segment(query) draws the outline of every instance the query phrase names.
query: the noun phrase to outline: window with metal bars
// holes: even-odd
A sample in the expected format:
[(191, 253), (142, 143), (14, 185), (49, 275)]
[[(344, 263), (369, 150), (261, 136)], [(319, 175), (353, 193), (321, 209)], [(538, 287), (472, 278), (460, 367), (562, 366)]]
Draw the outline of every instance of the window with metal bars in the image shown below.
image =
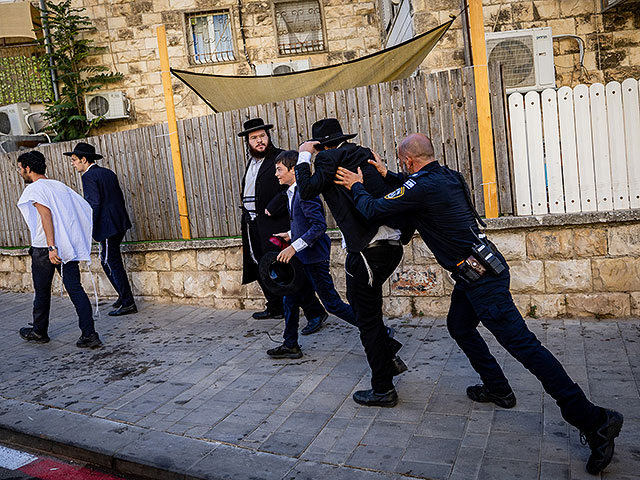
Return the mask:
[(217, 11), (215, 12), (209, 12), (193, 13), (187, 14), (188, 34), (187, 40), (190, 60), (193, 64), (219, 63), (224, 62), (235, 61), (235, 57), (230, 16), (228, 11), (224, 12)]
[(320, 5), (317, 0), (297, 0), (299, 1), (281, 2), (275, 3), (275, 18), (277, 33), (278, 51), (280, 55), (289, 55), (325, 51), (325, 44), (323, 36), (322, 19)]

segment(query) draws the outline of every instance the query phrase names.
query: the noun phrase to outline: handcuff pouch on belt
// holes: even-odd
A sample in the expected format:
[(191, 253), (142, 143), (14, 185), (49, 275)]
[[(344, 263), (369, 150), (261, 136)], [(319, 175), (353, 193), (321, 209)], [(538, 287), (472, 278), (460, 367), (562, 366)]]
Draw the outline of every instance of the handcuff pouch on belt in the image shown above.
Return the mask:
[(480, 243), (473, 245), (471, 255), (457, 264), (459, 276), (464, 280), (470, 283), (480, 279), (487, 271), (495, 275), (499, 274), (506, 269), (503, 262), (496, 256), (491, 244), (489, 242), (485, 243)]

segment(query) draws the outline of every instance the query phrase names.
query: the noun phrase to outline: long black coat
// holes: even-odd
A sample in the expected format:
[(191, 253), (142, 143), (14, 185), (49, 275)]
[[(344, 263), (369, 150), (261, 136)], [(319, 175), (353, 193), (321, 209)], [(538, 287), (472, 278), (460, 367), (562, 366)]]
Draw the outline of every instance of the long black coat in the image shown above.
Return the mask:
[[(257, 215), (256, 222), (261, 242), (262, 251), (256, 254), (256, 258), (259, 262), (261, 254), (275, 248), (268, 240), (272, 234), (289, 231), (289, 219), (287, 205), (287, 198), (284, 192), (288, 187), (280, 184), (275, 175), (275, 157), (284, 150), (272, 147), (262, 162), (256, 180), (256, 211)], [(243, 209), (242, 226), (243, 256), (243, 276), (242, 283), (246, 284), (257, 280), (259, 275), (257, 266), (251, 258), (247, 227), (247, 213)], [(246, 167), (242, 182), (241, 197), (244, 197), (246, 174)], [(271, 216), (265, 215), (265, 208), (270, 212)]]
[[(302, 199), (310, 199), (322, 193), (327, 204), (343, 235), (348, 251), (358, 252), (365, 248), (376, 233), (380, 225), (378, 221), (367, 220), (356, 208), (351, 192), (347, 189), (334, 183), (337, 169), (341, 166), (355, 172), (360, 167), (363, 173), (365, 188), (376, 198), (384, 196), (390, 191), (383, 178), (367, 160), (374, 158), (371, 150), (351, 143), (346, 142), (337, 149), (324, 150), (318, 153), (315, 160), (315, 171), (312, 175), (309, 165), (304, 163), (297, 165), (295, 169), (298, 190)], [(389, 221), (384, 222), (391, 226)]]
[(93, 209), (93, 229), (92, 236), (97, 241), (102, 241), (109, 237), (126, 232), (132, 225), (126, 209), (124, 197), (115, 173), (109, 169), (94, 164), (81, 176), (84, 197)]

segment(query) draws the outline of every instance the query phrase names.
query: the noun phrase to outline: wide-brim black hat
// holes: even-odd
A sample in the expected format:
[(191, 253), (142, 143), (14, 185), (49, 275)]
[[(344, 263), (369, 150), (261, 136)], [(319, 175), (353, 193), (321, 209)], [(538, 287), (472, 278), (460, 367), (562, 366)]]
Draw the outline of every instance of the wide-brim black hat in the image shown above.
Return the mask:
[(323, 146), (330, 143), (335, 143), (353, 138), (357, 136), (357, 134), (345, 134), (338, 120), (334, 118), (327, 118), (315, 122), (312, 126), (312, 141), (316, 141), (320, 142), (318, 146)]
[(255, 119), (250, 119), (243, 123), (243, 127), (245, 129), (237, 134), (239, 137), (245, 136), (254, 131), (261, 130), (268, 130), (274, 127), (272, 124), (265, 124), (262, 118), (253, 118)]
[(66, 156), (70, 156), (75, 155), (80, 158), (83, 157), (87, 158), (89, 160), (95, 160), (103, 158), (103, 156), (95, 152), (95, 147), (87, 143), (79, 142), (74, 148), (73, 152), (64, 152), (63, 154)]
[(259, 274), (262, 279), (265, 286), (271, 293), (278, 295), (290, 295), (298, 292), (304, 284), (303, 279), (305, 275), (302, 264), (299, 259), (294, 256), (288, 263), (278, 262), (276, 258), (279, 252), (275, 251), (269, 251), (263, 255), (259, 263)]

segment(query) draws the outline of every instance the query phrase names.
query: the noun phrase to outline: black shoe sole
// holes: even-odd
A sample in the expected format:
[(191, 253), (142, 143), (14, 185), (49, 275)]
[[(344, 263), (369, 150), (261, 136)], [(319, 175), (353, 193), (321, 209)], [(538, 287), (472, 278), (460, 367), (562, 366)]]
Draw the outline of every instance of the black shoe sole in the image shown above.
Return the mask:
[(624, 421), (623, 416), (619, 412), (615, 412), (616, 414), (614, 418), (610, 427), (610, 428), (614, 429), (609, 437), (612, 447), (610, 453), (596, 466), (590, 466), (588, 461), (586, 467), (586, 471), (592, 475), (596, 475), (604, 470), (609, 464), (612, 460), (615, 448), (614, 439), (618, 437), (622, 427)]
[(50, 339), (48, 338), (44, 339), (40, 339), (28, 338), (24, 336), (20, 335), (22, 339), (28, 342), (34, 343), (43, 344), (49, 343)]
[(354, 396), (353, 395), (353, 400), (357, 403), (364, 406), (376, 406), (388, 408), (391, 408), (395, 407), (398, 403), (398, 399), (396, 396), (395, 400), (389, 401), (364, 401), (360, 400)]
[(253, 319), (259, 320), (278, 319), (283, 319), (285, 315), (281, 314), (264, 316), (255, 316), (258, 314), (254, 313), (252, 316)]
[(274, 355), (270, 355), (268, 354), (269, 357), (275, 359), (298, 359), (303, 357), (302, 353), (298, 354), (290, 354)]
[(101, 341), (97, 341), (99, 342), (94, 342), (87, 344), (77, 344), (75, 345), (79, 348), (95, 348), (100, 347), (103, 345)]
[(25, 336), (19, 331), (19, 334), (22, 339), (29, 342), (43, 344), (47, 343), (51, 340), (50, 339), (49, 337), (44, 337), (36, 338)]
[(133, 309), (120, 312), (119, 310), (115, 310), (108, 313), (109, 316), (120, 316), (125, 315), (138, 313), (138, 312), (137, 308), (133, 308)]
[(516, 406), (517, 402), (515, 395), (512, 392), (510, 398), (500, 397), (489, 393), (485, 393), (483, 397), (479, 397), (474, 393), (470, 392), (469, 387), (466, 392), (468, 397), (472, 400), (479, 403), (493, 403), (502, 408), (508, 409), (512, 408)]

